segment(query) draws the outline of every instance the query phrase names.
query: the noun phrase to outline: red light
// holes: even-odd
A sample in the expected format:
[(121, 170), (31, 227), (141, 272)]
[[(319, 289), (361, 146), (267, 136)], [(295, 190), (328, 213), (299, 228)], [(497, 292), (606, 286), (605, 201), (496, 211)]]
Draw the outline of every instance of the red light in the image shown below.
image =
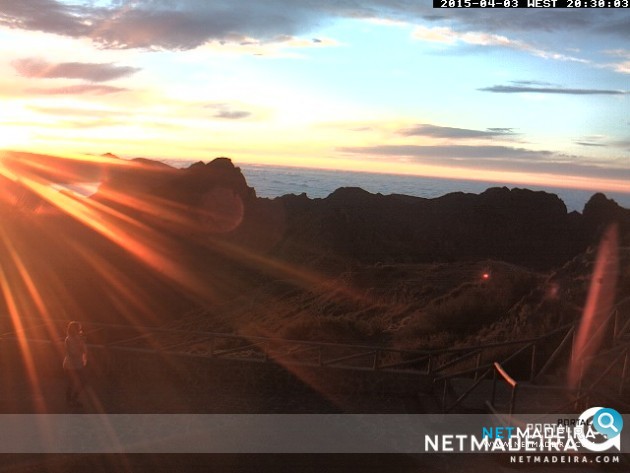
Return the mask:
[(487, 273), (483, 273), (482, 277), (484, 280), (488, 280), (490, 278), (490, 274), (486, 272)]

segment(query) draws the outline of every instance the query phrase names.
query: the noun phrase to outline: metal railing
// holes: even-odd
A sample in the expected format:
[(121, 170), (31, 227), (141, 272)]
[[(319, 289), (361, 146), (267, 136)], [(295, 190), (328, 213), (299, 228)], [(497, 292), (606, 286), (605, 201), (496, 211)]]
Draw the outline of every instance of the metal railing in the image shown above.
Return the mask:
[[(539, 382), (544, 374), (548, 373), (566, 351), (570, 350), (570, 361), (576, 357), (575, 348), (576, 328), (575, 324), (569, 324), (545, 336), (536, 339), (520, 342), (529, 342), (500, 363), (495, 361), (491, 363), (481, 364), (479, 357), (475, 368), (438, 377), (434, 381), (443, 381), (442, 404), (444, 412), (450, 412), (463, 403), (482, 383), (494, 371), (492, 398), (488, 405), (493, 407), (496, 385), (497, 373), (512, 384), (517, 382), (503, 369), (506, 364), (531, 347), (529, 382), (533, 384)], [(630, 317), (622, 325), (621, 314), (619, 308), (624, 304), (630, 303), (630, 297), (618, 302), (597, 329), (584, 348), (588, 347), (597, 338), (612, 327), (612, 347), (597, 354), (582, 359), (580, 365), (580, 383), (577, 389), (571, 389), (564, 386), (549, 386), (554, 389), (559, 389), (571, 394), (574, 398), (571, 404), (578, 404), (581, 400), (588, 399), (588, 395), (604, 395), (601, 391), (596, 389), (614, 368), (619, 367), (623, 361), (616, 393), (619, 397), (623, 396), (627, 379), (630, 374), (630, 343), (623, 338), (630, 330)], [(536, 372), (536, 346), (557, 332), (568, 328), (566, 333), (552, 354), (538, 372)], [(446, 405), (448, 390), (448, 384), (451, 379), (473, 374), (475, 382), (462, 393), (450, 406)], [(583, 383), (586, 373), (585, 365), (601, 358), (609, 358), (613, 356), (609, 364), (589, 386), (583, 387)], [(517, 384), (513, 384), (511, 405), (509, 410), (513, 411)], [(610, 399), (609, 395), (604, 396)], [(469, 356), (473, 355), (472, 351)]]
[[(473, 393), (491, 373), (496, 370), (497, 362), (492, 362), (487, 364), (479, 366), (469, 370), (448, 374), (435, 379), (436, 382), (443, 381), (444, 383), (442, 398), (443, 411), (447, 413), (452, 411), (457, 407)], [(530, 380), (534, 378), (535, 374), (537, 345), (559, 331), (555, 331), (547, 335), (536, 339), (530, 340), (522, 347), (503, 360), (502, 364), (504, 365), (531, 349), (529, 366), (530, 372)], [(446, 401), (449, 383), (451, 379), (474, 373), (474, 378), (475, 382), (467, 389), (448, 407), (446, 407)], [(479, 377), (478, 372), (483, 369), (483, 372)], [(493, 399), (495, 388), (493, 384)]]
[[(404, 350), (380, 346), (287, 339), (224, 333), (132, 326), (91, 322), (84, 322), (83, 327), (89, 344), (113, 350), (171, 354), (201, 358), (238, 358), (243, 360), (259, 362), (279, 362), (283, 364), (302, 364), (316, 366), (352, 368), (366, 370), (405, 371), (428, 375), (438, 375), (450, 372), (458, 366), (470, 362), (474, 357), (476, 367), (472, 370), (461, 371), (448, 376), (454, 376), (470, 372), (475, 373), (491, 365), (482, 365), (482, 361), (489, 350), (523, 346), (513, 354), (520, 354), (523, 349), (532, 347), (532, 366), (536, 351), (535, 343), (555, 335), (558, 330), (539, 338), (484, 344), (486, 345), (429, 350)], [(0, 335), (0, 340), (21, 339), (50, 343), (62, 343), (67, 320), (51, 319), (44, 323), (37, 321), (18, 333), (13, 331)]]
[[(113, 350), (154, 353), (212, 359), (225, 358), (237, 358), (245, 361), (308, 365), (312, 366), (366, 370), (402, 371), (431, 376), (435, 382), (444, 381), (442, 407), (447, 413), (459, 405), (496, 369), (495, 361), (503, 368), (511, 361), (529, 351), (529, 376), (527, 380), (535, 383), (553, 366), (569, 346), (573, 356), (576, 326), (568, 324), (540, 337), (470, 346), (428, 350), (405, 350), (380, 346), (287, 339), (236, 334), (151, 327), (143, 327), (92, 322), (83, 322), (84, 329), (91, 345)], [(56, 319), (42, 320), (32, 319), (20, 333), (13, 331), (0, 335), (0, 340), (20, 339), (50, 343), (61, 343), (67, 320)], [(612, 320), (614, 341), (621, 341), (630, 328), (630, 319), (622, 323), (618, 307), (630, 300), (628, 297), (617, 304), (600, 328), (609, 327)], [(450, 380), (457, 377), (472, 377), (474, 382), (450, 407), (445, 405)], [(554, 351), (540, 370), (535, 372), (540, 359), (539, 350), (541, 346), (548, 346), (550, 338), (565, 334)], [(627, 349), (617, 362), (623, 358), (622, 381), (618, 391), (623, 394), (623, 383), (630, 370), (630, 361)], [(509, 355), (504, 359), (496, 360), (496, 351), (508, 351)]]

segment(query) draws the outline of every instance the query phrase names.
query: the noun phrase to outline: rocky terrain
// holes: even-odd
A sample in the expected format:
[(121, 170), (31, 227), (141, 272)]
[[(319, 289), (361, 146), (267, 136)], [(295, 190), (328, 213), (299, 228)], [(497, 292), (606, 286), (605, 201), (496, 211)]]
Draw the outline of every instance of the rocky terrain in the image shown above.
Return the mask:
[[(5, 311), (35, 318), (49, 317), (337, 341), (366, 341), (403, 348), (416, 348), (540, 334), (580, 315), (589, 283), (595, 248), (603, 231), (613, 222), (619, 226), (621, 252), (618, 300), (630, 292), (630, 211), (596, 193), (580, 213), (570, 212), (556, 195), (522, 189), (492, 188), (480, 194), (455, 193), (434, 199), (369, 193), (357, 188), (340, 188), (325, 199), (310, 199), (305, 195), (288, 195), (274, 199), (259, 198), (233, 163), (225, 157), (179, 169), (145, 159), (125, 161), (108, 154), (89, 162), (15, 153), (4, 156), (0, 200), (0, 261)], [(87, 198), (58, 186), (87, 181), (101, 181), (98, 191)]]

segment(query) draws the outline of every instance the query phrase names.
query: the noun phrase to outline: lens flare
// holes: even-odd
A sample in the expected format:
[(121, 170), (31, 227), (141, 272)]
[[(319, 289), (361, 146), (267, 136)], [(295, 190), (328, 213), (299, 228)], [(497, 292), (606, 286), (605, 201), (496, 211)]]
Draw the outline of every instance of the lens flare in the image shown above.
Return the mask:
[(582, 315), (574, 345), (574, 353), (568, 373), (568, 383), (571, 388), (575, 388), (579, 385), (581, 377), (590, 365), (589, 358), (599, 350), (604, 339), (604, 327), (606, 319), (613, 307), (617, 282), (618, 268), (618, 226), (614, 224), (608, 227), (601, 240), (597, 254), (586, 303)]

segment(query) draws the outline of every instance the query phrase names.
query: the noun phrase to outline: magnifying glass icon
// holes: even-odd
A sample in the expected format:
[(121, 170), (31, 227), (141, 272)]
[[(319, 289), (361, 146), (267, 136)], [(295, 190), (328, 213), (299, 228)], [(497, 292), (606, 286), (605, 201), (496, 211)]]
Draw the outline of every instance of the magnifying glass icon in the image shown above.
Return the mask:
[[(612, 429), (615, 433), (619, 433), (619, 431), (617, 427), (616, 427), (614, 423), (614, 419), (613, 415), (607, 412), (605, 412), (600, 414), (597, 421), (600, 427), (604, 429)], [(605, 424), (604, 419), (606, 419), (606, 423)]]

